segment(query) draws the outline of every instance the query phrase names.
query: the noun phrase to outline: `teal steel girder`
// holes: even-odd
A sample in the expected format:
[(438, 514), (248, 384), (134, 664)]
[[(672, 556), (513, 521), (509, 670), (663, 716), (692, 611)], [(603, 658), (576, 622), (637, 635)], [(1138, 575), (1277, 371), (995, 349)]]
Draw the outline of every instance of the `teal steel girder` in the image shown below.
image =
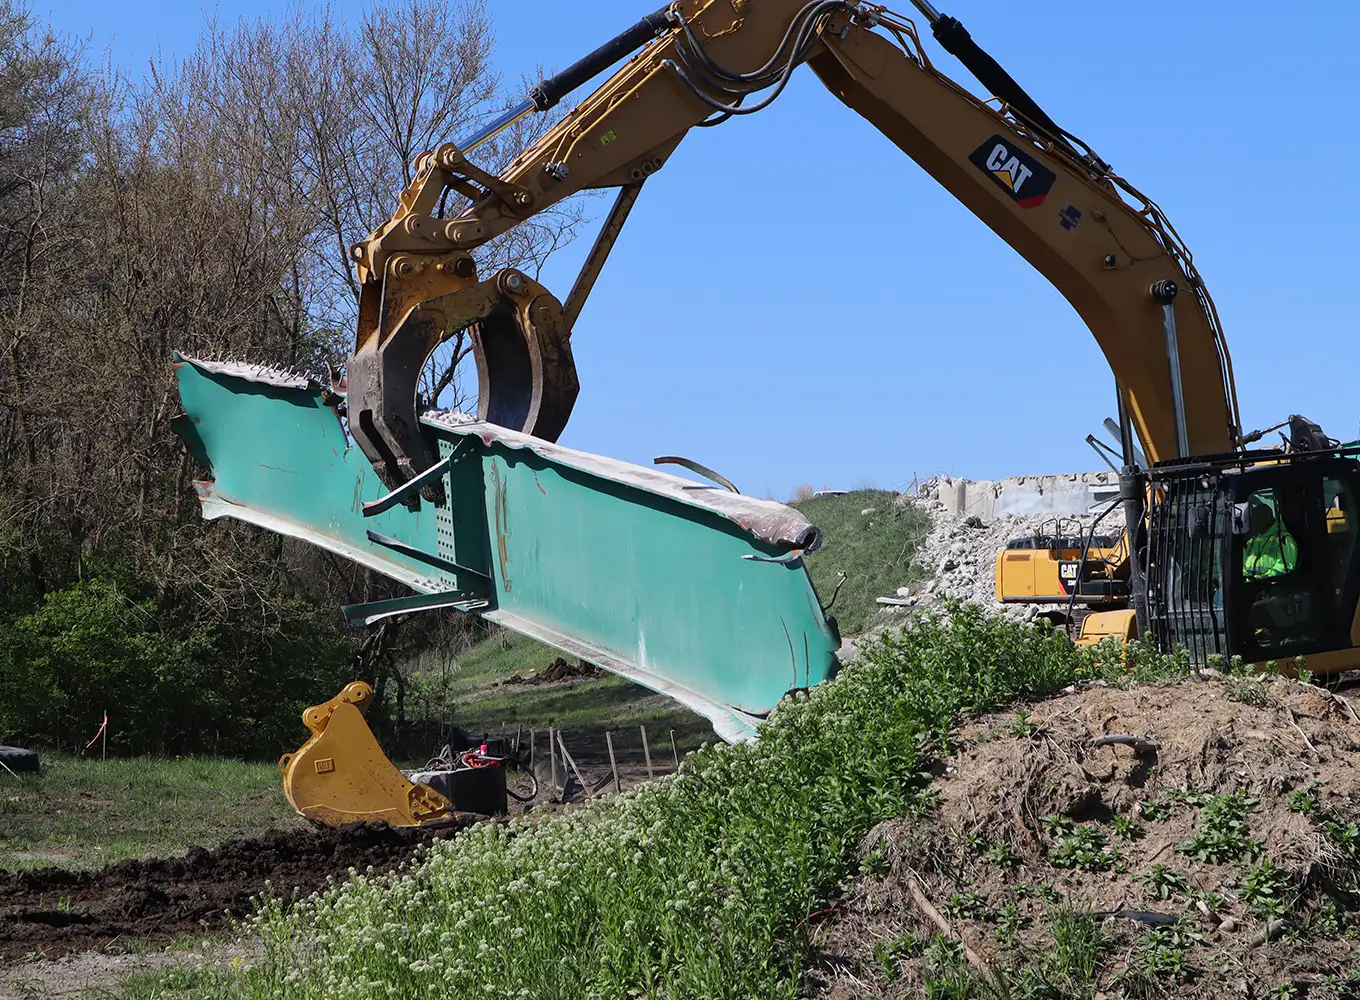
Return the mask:
[(444, 465), (441, 502), (388, 496), (371, 465), (349, 436), (338, 409), (344, 398), (296, 374), (235, 362), (206, 361), (174, 356), (184, 414), (175, 427), (210, 479), (196, 484), (205, 518), (231, 517), (317, 545), (410, 586), (419, 596), (346, 610), (352, 623), (361, 625), (391, 614), (446, 608), (477, 614), (672, 697), (709, 719), (726, 740), (745, 740), (785, 694), (820, 684), (835, 674), (838, 638), (824, 616), (799, 554), (817, 545), (818, 533), (800, 514), (783, 505), (708, 487), (658, 471), (583, 453), (459, 415), (426, 413), (421, 430)]

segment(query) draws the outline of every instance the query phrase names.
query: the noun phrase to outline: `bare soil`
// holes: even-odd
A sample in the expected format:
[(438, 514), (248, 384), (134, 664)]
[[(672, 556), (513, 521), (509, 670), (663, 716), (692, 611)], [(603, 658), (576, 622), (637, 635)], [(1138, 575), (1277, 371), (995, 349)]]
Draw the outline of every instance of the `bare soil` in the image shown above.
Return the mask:
[(168, 968), (193, 969), (210, 965), (219, 967), (235, 961), (245, 961), (258, 957), (261, 951), (258, 942), (202, 939), (192, 942), (196, 947), (167, 947), (163, 949), (127, 952), (97, 951), (74, 953), (53, 959), (24, 962), (0, 967), (0, 1000), (114, 1000), (125, 995), (123, 985), (131, 977)]
[[(359, 824), (339, 829), (306, 826), (227, 841), (211, 851), (197, 846), (178, 856), (119, 862), (94, 871), (73, 871), (57, 867), (0, 873), (0, 965), (32, 958), (53, 958), (91, 951), (115, 951), (155, 944), (222, 928), (252, 911), (251, 899), (264, 891), (266, 882), (281, 896), (306, 895), (323, 887), (329, 878), (343, 880), (350, 868), (386, 872), (400, 868), (420, 844), (452, 836), (476, 822), (496, 822), (475, 814), (459, 814), (449, 826), (424, 830), (394, 830), (379, 824)], [(602, 782), (611, 774), (605, 740), (574, 733), (567, 742), (593, 794), (609, 794), (613, 787)], [(642, 754), (617, 752), (620, 785), (625, 791), (646, 782), (650, 775), (644, 763), (629, 759)], [(533, 810), (553, 812), (564, 807), (544, 789), (529, 804), (510, 800), (511, 814)], [(672, 771), (671, 750), (656, 748), (654, 775)], [(511, 774), (511, 787), (526, 795), (533, 787), (522, 772)], [(572, 800), (584, 800), (589, 794), (578, 789)]]
[(329, 878), (343, 879), (350, 868), (389, 871), (401, 866), (420, 843), (452, 836), (482, 818), (469, 814), (438, 830), (395, 830), (371, 823), (336, 829), (305, 829), (273, 832), (254, 838), (229, 840), (212, 851), (194, 847), (179, 857), (119, 862), (91, 873), (52, 868), (0, 874), (0, 963), (32, 956), (51, 957), (136, 942), (161, 942), (218, 928), (251, 911), (251, 898), (263, 892), (267, 880), (277, 893), (305, 895), (322, 888)]
[(582, 660), (571, 662), (560, 656), (542, 670), (526, 674), (512, 673), (498, 684), (511, 685), (534, 685), (551, 684), (588, 679), (593, 679), (607, 676), (607, 672)]
[[(1043, 987), (1014, 995), (1116, 997), (1360, 996), (1360, 902), (1355, 861), (1322, 834), (1327, 821), (1360, 817), (1360, 724), (1350, 702), (1322, 689), (1286, 679), (1231, 679), (1216, 675), (1173, 686), (1085, 687), (1029, 707), (1027, 718), (1013, 711), (975, 721), (960, 732), (957, 753), (940, 768), (938, 805), (924, 818), (891, 821), (873, 830), (863, 845), (864, 872), (813, 933), (820, 954), (808, 978), (807, 996), (842, 999), (940, 995), (938, 954), (924, 945), (942, 934), (968, 951), (967, 964), (979, 984), (1000, 971), (1014, 985), (1027, 967)], [(1198, 857), (1190, 839), (1220, 825), (1205, 816), (1212, 796), (1248, 795), (1244, 835), (1253, 843), (1233, 856)], [(1264, 918), (1242, 887), (1251, 868), (1267, 858), (1287, 872), (1284, 917)], [(1088, 976), (1072, 977), (1069, 951), (1053, 933), (1064, 912), (1090, 916), (1098, 943)], [(1109, 853), (1073, 867), (1063, 851), (1074, 832), (1090, 831)], [(1144, 747), (1094, 742), (1111, 734), (1142, 738)], [(1138, 824), (1135, 839), (1120, 839), (1118, 817)], [(1315, 803), (1301, 813), (1301, 791)]]

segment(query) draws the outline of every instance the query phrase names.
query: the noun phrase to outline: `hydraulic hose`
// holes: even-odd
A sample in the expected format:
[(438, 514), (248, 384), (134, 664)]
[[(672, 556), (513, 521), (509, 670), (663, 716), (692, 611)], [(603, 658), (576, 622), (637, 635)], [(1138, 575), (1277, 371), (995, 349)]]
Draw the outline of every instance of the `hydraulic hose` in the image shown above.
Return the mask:
[(779, 76), (778, 68), (783, 60), (784, 53), (795, 36), (801, 37), (807, 21), (831, 10), (848, 8), (846, 0), (814, 0), (800, 10), (794, 17), (774, 53), (764, 66), (749, 73), (734, 73), (720, 66), (707, 54), (689, 22), (678, 11), (674, 17), (683, 30), (689, 46), (702, 66), (719, 81), (734, 84), (772, 82)]
[(959, 20), (944, 14), (932, 23), (932, 32), (943, 48), (955, 56), (978, 80), (989, 93), (1003, 100), (1026, 118), (1043, 129), (1055, 138), (1061, 138), (1064, 133), (1037, 103), (999, 63), (972, 40), (971, 35)]
[(698, 98), (721, 115), (712, 124), (717, 124), (731, 116), (753, 114), (771, 105), (783, 92), (798, 65), (804, 60), (822, 34), (825, 14), (844, 5), (840, 0), (819, 0), (804, 8), (808, 16), (794, 19), (800, 24), (794, 45), (771, 93), (756, 104), (742, 107), (742, 98), (754, 90), (748, 89), (739, 91), (709, 80), (705, 81), (709, 88), (737, 96), (737, 102), (729, 105), (710, 97), (690, 74), (701, 75), (703, 69), (692, 64), (683, 46), (677, 46), (677, 52), (686, 63), (688, 70), (669, 59), (663, 61), (663, 65), (674, 71)]

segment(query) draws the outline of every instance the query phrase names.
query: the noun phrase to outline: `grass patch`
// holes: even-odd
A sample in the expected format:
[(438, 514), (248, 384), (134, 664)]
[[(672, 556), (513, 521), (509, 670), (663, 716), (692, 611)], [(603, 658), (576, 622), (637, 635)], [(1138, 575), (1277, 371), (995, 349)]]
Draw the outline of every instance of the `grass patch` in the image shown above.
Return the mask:
[(512, 674), (526, 675), (546, 669), (561, 654), (553, 648), (522, 635), (498, 630), (444, 667), (425, 666), (413, 678), (406, 709), (418, 716), (432, 714), (450, 720), (472, 733), (499, 732), (503, 728), (545, 729), (549, 726), (584, 732), (647, 725), (655, 728), (654, 739), (662, 739), (670, 728), (676, 730), (677, 740), (692, 746), (713, 735), (710, 722), (671, 699), (615, 675), (563, 684), (532, 685), (503, 683)]
[(824, 532), (823, 548), (804, 560), (822, 602), (830, 602), (841, 572), (847, 575), (832, 612), (843, 635), (856, 635), (868, 627), (878, 609), (875, 598), (892, 595), (898, 588), (918, 580), (921, 573), (913, 568), (912, 558), (931, 527), (928, 516), (914, 505), (903, 505), (896, 493), (878, 490), (861, 490), (838, 496), (817, 496), (793, 503), (794, 507)]
[(210, 971), (186, 965), (185, 967), (137, 972), (117, 984), (114, 991), (95, 993), (91, 1000), (167, 1000), (203, 989), (212, 989), (215, 976)]
[(1054, 945), (1049, 957), (1054, 975), (1076, 989), (1071, 995), (1085, 995), (1095, 981), (1104, 941), (1095, 920), (1091, 915), (1066, 908), (1057, 908), (1050, 914), (1049, 923)]
[(515, 673), (523, 675), (544, 669), (560, 654), (553, 648), (523, 635), (494, 626), (488, 635), (458, 655), (450, 658), (426, 655), (408, 666), (423, 696), (433, 698), (437, 692), (443, 695), (452, 709), (456, 710), (465, 703), (475, 702), (493, 682), (498, 682)]
[(667, 696), (657, 694), (619, 677), (610, 677), (580, 681), (565, 685), (507, 686), (485, 693), (457, 709), (454, 717), (456, 722), (471, 732), (493, 732), (505, 727), (512, 731), (517, 726), (542, 730), (550, 725), (571, 732), (632, 728), (645, 724), (659, 741), (669, 728), (689, 738), (713, 738), (712, 725), (708, 720), (690, 711)]
[(92, 760), (45, 754), (42, 773), (16, 779), (0, 772), (0, 870), (54, 866), (88, 869), (119, 860), (180, 852), (192, 845), (211, 847), (231, 837), (256, 835), (270, 828), (302, 823), (284, 799), (278, 769), (273, 763), (250, 763), (212, 758)]
[[(218, 758), (141, 758), (100, 760), (44, 753), (42, 774), (16, 779), (0, 770), (0, 870), (59, 866), (86, 870), (119, 860), (179, 853), (192, 844), (211, 848), (226, 839), (302, 823), (284, 799), (279, 771), (273, 762), (246, 763)], [(672, 700), (613, 675), (562, 685), (495, 685), (513, 673), (525, 674), (548, 667), (559, 654), (549, 647), (513, 633), (498, 633), (479, 643), (444, 670), (426, 668), (408, 691), (408, 713), (434, 713), (446, 705), (453, 720), (473, 732), (492, 732), (504, 725), (543, 730), (550, 725), (581, 733), (632, 727), (647, 724), (657, 758), (669, 765), (668, 731), (674, 729), (681, 753), (713, 737), (710, 723)], [(280, 754), (299, 747), (309, 735), (299, 720), (291, 743), (277, 746)], [(411, 747), (422, 763), (434, 746)], [(317, 703), (335, 692), (313, 692)]]
[[(398, 877), (359, 877), (299, 906), (270, 900), (253, 923), (267, 948), (264, 959), (247, 971), (224, 970), (175, 991), (184, 997), (309, 998), (504, 996), (568, 1000), (586, 996), (799, 997), (801, 970), (811, 951), (807, 918), (837, 897), (857, 868), (856, 849), (874, 823), (930, 808), (929, 765), (962, 714), (994, 710), (1015, 697), (1044, 695), (1077, 679), (1094, 661), (1054, 632), (1019, 627), (969, 608), (950, 621), (924, 615), (910, 629), (873, 640), (836, 681), (782, 704), (756, 744), (708, 747), (687, 759), (679, 775), (623, 797), (558, 817), (489, 825), (434, 847), (411, 873)], [(945, 993), (967, 979), (940, 942), (931, 960)]]

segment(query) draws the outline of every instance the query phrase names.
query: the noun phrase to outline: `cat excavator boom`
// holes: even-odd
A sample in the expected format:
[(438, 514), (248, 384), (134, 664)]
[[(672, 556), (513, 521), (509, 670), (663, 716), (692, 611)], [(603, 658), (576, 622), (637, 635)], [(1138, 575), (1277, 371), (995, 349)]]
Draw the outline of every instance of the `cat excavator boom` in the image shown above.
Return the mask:
[[(1146, 633), (1163, 649), (1184, 646), (1198, 663), (1220, 656), (1306, 663), (1315, 674), (1360, 666), (1360, 579), (1356, 559), (1360, 461), (1305, 421), (1295, 419), (1287, 451), (1251, 452), (1241, 430), (1232, 367), (1212, 300), (1185, 244), (1160, 210), (1073, 134), (1062, 128), (951, 18), (924, 0), (912, 0), (939, 44), (959, 59), (991, 96), (983, 101), (936, 69), (914, 22), (879, 5), (848, 0), (675, 0), (534, 89), (524, 101), (469, 138), (422, 153), (392, 218), (350, 249), (361, 288), (358, 329), (348, 372), (348, 427), (390, 494), (364, 505), (362, 516), (412, 514), (398, 525), (410, 535), (433, 531), (419, 513), (422, 496), (444, 515), (459, 504), (470, 510), (496, 492), (495, 529), (506, 562), (504, 470), (521, 470), (520, 449), (541, 452), (529, 466), (565, 462), (563, 483), (579, 487), (604, 460), (552, 450), (579, 393), (570, 342), (575, 321), (645, 183), (667, 164), (692, 129), (725, 126), (772, 103), (803, 63), (848, 107), (869, 121), (1049, 280), (1085, 321), (1116, 376), (1124, 466), (1121, 477), (1130, 601), (1120, 634)], [(320, 513), (294, 492), (258, 490), (257, 511), (241, 499), (258, 485), (260, 462), (232, 439), (218, 457), (220, 489), (231, 457), (242, 467), (229, 513), (371, 561), (374, 544), (396, 552), (373, 565), (428, 592), (357, 617), (454, 606), (526, 628), (560, 628), (566, 600), (554, 591), (514, 588), (491, 567), (463, 564), (468, 518), (439, 528), (439, 555), (361, 525), (345, 490), (356, 490), (353, 470), (322, 464), (336, 478)], [(395, 774), (361, 720), (369, 692), (355, 685), (306, 716), (314, 739), (284, 762), (286, 787), (298, 810), (329, 823), (371, 815), (413, 825), (437, 821), (455, 806), (430, 783)], [(617, 189), (617, 198), (565, 304), (516, 268), (481, 275), (478, 251), (556, 204), (592, 189)], [(479, 382), (478, 422), (465, 427), (416, 412), (420, 371), (439, 344), (462, 329), (471, 335)], [(240, 374), (185, 359), (180, 376), (209, 414), (238, 406), (263, 420), (286, 402), (290, 417), (340, 404), (283, 380), (236, 394)], [(570, 92), (611, 68), (613, 73), (498, 175), (475, 165), (479, 149), (521, 118), (550, 111)], [(816, 607), (775, 573), (768, 601), (806, 610), (803, 687), (830, 677), (831, 633)], [(742, 735), (756, 723), (739, 694), (719, 690), (742, 679), (716, 668), (676, 688)], [(804, 223), (809, 246), (822, 242), (833, 214), (871, 210), (875, 191), (892, 181), (841, 165), (847, 195), (809, 210)], [(722, 202), (779, 165), (754, 163), (689, 198), (687, 218), (718, 228)], [(784, 540), (778, 553), (761, 549), (714, 563), (713, 580), (739, 565), (796, 564), (812, 542)], [(607, 474), (592, 503), (619, 502), (621, 482), (642, 493), (679, 489), (636, 471)], [(498, 490), (450, 471), (464, 446), (485, 465)], [(462, 589), (448, 594), (411, 569), (410, 558), (436, 567)], [(644, 656), (617, 658), (619, 670), (653, 671), (659, 655), (650, 640)], [(599, 622), (583, 619), (551, 640), (571, 649)], [(711, 259), (686, 262), (693, 274), (719, 272), (733, 261), (715, 249)], [(629, 545), (666, 540), (640, 521)], [(323, 415), (306, 425), (330, 441), (338, 432)], [(662, 619), (679, 649), (687, 648), (684, 624)], [(203, 484), (205, 509), (223, 517), (210, 484)], [(549, 520), (563, 511), (525, 490)], [(306, 443), (282, 441), (289, 462)], [(729, 545), (729, 527), (702, 536)], [(201, 434), (218, 434), (217, 422), (203, 419)], [(519, 608), (539, 596), (545, 607)], [(808, 155), (827, 156), (808, 140)]]
[[(644, 184), (669, 161), (692, 128), (722, 125), (767, 106), (804, 62), (848, 107), (869, 120), (1056, 286), (1084, 319), (1111, 364), (1131, 426), (1151, 461), (1236, 450), (1241, 442), (1231, 364), (1211, 299), (1187, 249), (1160, 209), (1051, 118), (953, 19), (916, 0), (938, 41), (976, 75), (994, 99), (981, 101), (935, 68), (912, 22), (877, 5), (834, 0), (680, 0), (647, 17), (568, 69), (535, 87), (527, 99), (475, 135), (422, 154), (392, 218), (351, 249), (362, 291), (360, 317), (349, 377), (350, 412), (357, 439), (390, 488), (435, 464), (416, 430), (416, 385), (423, 362), (442, 340), (465, 328), (472, 336), (479, 379), (479, 417), (551, 440), (564, 428), (579, 390), (570, 342), (573, 325)], [(476, 259), (479, 248), (562, 201), (588, 189), (618, 189), (617, 199), (565, 305), (528, 276), (511, 268), (483, 278)], [(566, 94), (632, 53), (625, 63), (496, 177), (474, 165), (478, 148), (522, 117), (551, 110)], [(855, 195), (807, 214), (808, 245), (821, 241), (828, 212), (866, 210), (885, 177), (861, 177), (842, 167)], [(696, 193), (688, 211), (720, 227), (721, 200), (779, 165), (754, 164), (709, 193)], [(700, 270), (728, 266), (716, 253)], [(451, 194), (462, 207), (441, 213)]]
[[(913, 21), (876, 4), (834, 0), (675, 0), (531, 91), (530, 97), (474, 136), (423, 154), (393, 218), (351, 249), (363, 291), (359, 327), (350, 372), (350, 415), (356, 439), (393, 489), (435, 464), (415, 427), (415, 386), (421, 366), (441, 339), (469, 328), (478, 365), (480, 418), (553, 440), (566, 424), (579, 389), (571, 351), (572, 327), (644, 184), (670, 160), (691, 129), (719, 126), (764, 108), (803, 63), (847, 106), (873, 124), (1051, 282), (1084, 319), (1116, 376), (1128, 531), (1098, 561), (1128, 612), (1092, 623), (1096, 634), (1154, 633), (1162, 644), (1189, 643), (1200, 658), (1217, 653), (1255, 660), (1309, 654), (1315, 670), (1342, 669), (1360, 661), (1360, 581), (1353, 566), (1355, 458), (1302, 418), (1291, 418), (1293, 436), (1285, 452), (1246, 450), (1261, 434), (1242, 434), (1231, 362), (1212, 299), (1189, 251), (1159, 207), (1053, 118), (953, 19), (925, 0), (911, 0), (939, 44), (961, 61), (992, 97), (982, 101), (936, 68)], [(618, 189), (618, 197), (565, 304), (518, 270), (478, 276), (477, 249), (564, 199), (601, 187)], [(552, 109), (568, 92), (627, 60), (497, 177), (473, 165), (477, 148), (523, 117)], [(1244, 577), (1252, 508), (1268, 507), (1299, 549), (1294, 567), (1271, 583)], [(855, 196), (807, 213), (808, 244), (818, 241), (829, 212), (862, 210), (886, 179), (849, 171)], [(759, 184), (763, 164), (741, 171), (740, 184)], [(440, 210), (449, 191), (464, 200), (447, 218)], [(698, 269), (726, 266), (717, 254)]]

